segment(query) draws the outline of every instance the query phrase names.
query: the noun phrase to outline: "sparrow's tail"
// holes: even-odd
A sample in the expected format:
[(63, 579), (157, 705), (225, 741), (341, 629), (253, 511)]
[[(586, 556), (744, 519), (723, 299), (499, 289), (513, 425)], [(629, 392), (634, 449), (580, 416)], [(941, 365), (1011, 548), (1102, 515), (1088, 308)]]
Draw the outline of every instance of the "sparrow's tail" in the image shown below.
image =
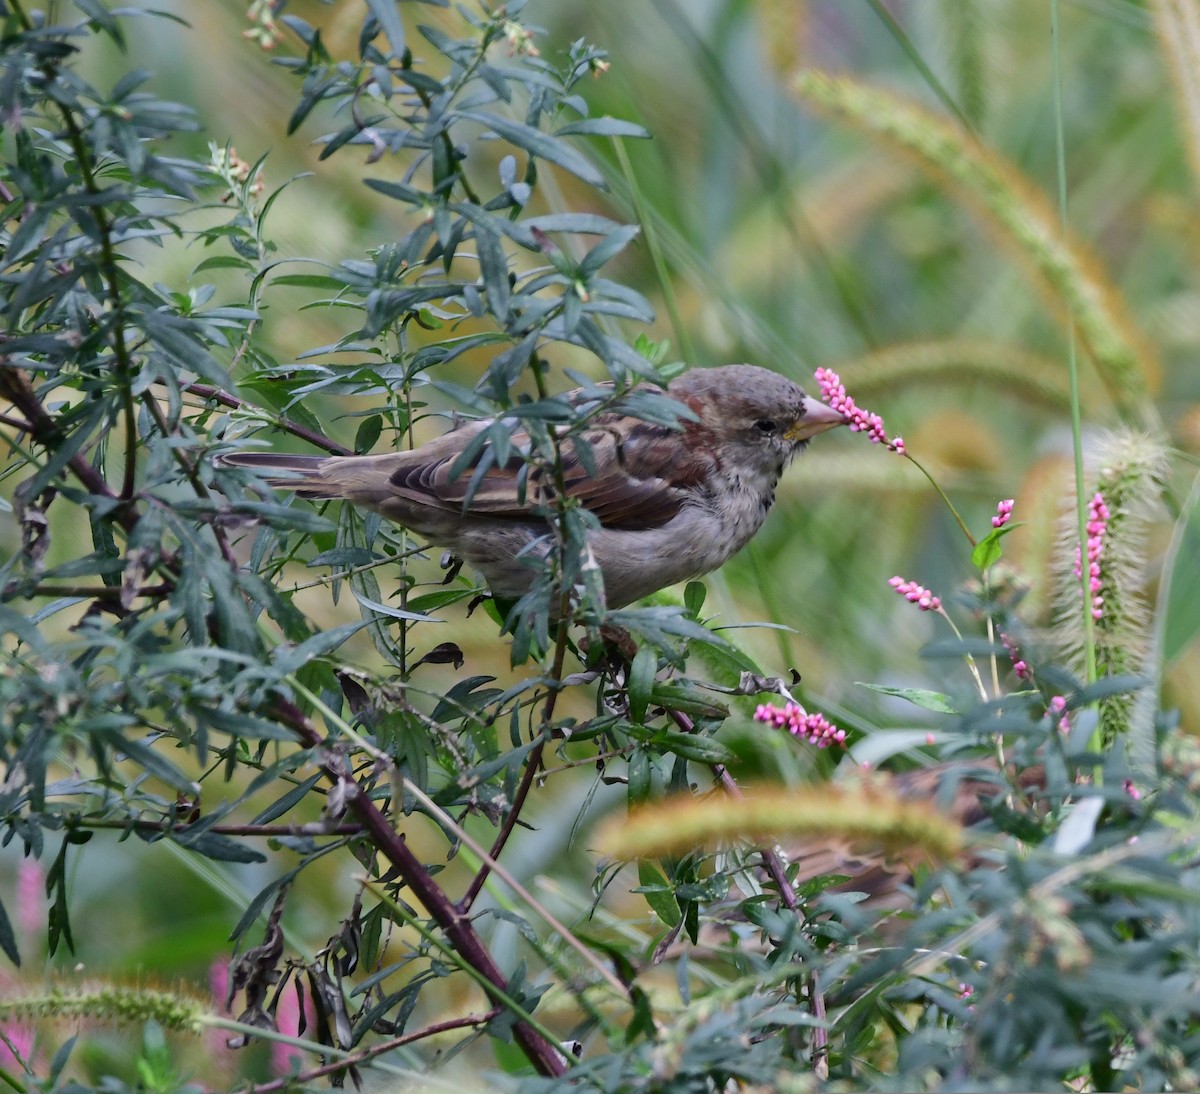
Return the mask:
[(220, 466), (244, 467), (264, 475), (264, 479), (270, 486), (294, 491), (299, 496), (312, 499), (323, 499), (345, 497), (344, 487), (326, 474), (324, 469), (337, 458), (312, 455), (301, 455), (267, 452), (235, 452), (219, 455), (215, 462)]

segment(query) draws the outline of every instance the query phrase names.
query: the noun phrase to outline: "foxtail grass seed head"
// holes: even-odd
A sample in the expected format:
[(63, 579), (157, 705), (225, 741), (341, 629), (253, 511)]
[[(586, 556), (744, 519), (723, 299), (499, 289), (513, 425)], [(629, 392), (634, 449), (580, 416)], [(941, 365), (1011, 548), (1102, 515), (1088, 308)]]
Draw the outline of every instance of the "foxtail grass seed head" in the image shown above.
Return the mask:
[(906, 451), (902, 437), (888, 438), (883, 420), (879, 415), (857, 406), (853, 397), (849, 396), (837, 372), (823, 367), (817, 369), (814, 375), (823, 401), (846, 418), (851, 432), (865, 432), (873, 443), (881, 444), (902, 456)]
[(951, 123), (891, 93), (848, 78), (808, 69), (796, 74), (793, 86), (809, 103), (903, 150), (949, 192), (959, 194), (988, 217), (1002, 239), (1022, 258), (1060, 311), (1070, 316), (1111, 397), (1138, 420), (1153, 422), (1158, 420), (1148, 397), (1161, 376), (1161, 368), (1147, 339), (1135, 325), (1114, 283), (1088, 248), (1077, 238), (1064, 237), (1056, 208), (1015, 166)]
[(185, 994), (137, 987), (105, 985), (93, 988), (85, 987), (68, 990), (53, 988), (46, 992), (21, 997), (13, 996), (0, 1000), (0, 1022), (46, 1019), (88, 1018), (136, 1024), (152, 1020), (167, 1028), (196, 1033), (203, 1028), (207, 1010), (203, 1004)]
[(622, 818), (613, 817), (598, 830), (594, 844), (601, 854), (625, 859), (658, 857), (749, 840), (756, 843), (797, 838), (821, 838), (844, 840), (854, 846), (878, 849), (907, 861), (944, 861), (958, 854), (963, 845), (963, 829), (955, 820), (939, 812), (930, 801), (904, 799), (890, 788), (863, 779), (851, 785), (819, 784), (801, 788), (747, 787), (744, 796), (734, 797), (719, 794), (699, 799), (689, 793), (638, 807)]
[(929, 611), (940, 612), (942, 608), (942, 601), (928, 589), (913, 581), (907, 581), (897, 574), (887, 582), (897, 593), (916, 605), (922, 611)]
[(821, 750), (831, 745), (845, 747), (846, 733), (831, 723), (820, 712), (808, 713), (798, 704), (790, 702), (781, 707), (774, 704), (760, 704), (754, 713), (754, 720), (787, 731), (793, 736), (809, 742)]

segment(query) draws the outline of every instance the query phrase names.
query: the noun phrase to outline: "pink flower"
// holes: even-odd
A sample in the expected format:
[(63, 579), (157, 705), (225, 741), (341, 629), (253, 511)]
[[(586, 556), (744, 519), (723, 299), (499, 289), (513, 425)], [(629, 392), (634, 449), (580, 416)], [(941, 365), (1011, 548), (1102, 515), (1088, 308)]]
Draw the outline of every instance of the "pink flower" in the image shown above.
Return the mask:
[(814, 375), (820, 390), (822, 400), (846, 418), (850, 430), (865, 432), (873, 443), (882, 444), (901, 455), (906, 454), (906, 447), (901, 436), (889, 440), (881, 416), (858, 407), (853, 398), (848, 395), (837, 372), (823, 367), (817, 369)]
[(1014, 499), (1007, 499), (999, 502), (997, 508), (997, 513), (991, 519), (992, 526), (997, 529), (1002, 527), (1007, 524), (1011, 517), (1014, 505)]
[[(1092, 595), (1092, 617), (1098, 621), (1104, 614), (1104, 601), (1100, 593), (1102, 588), (1101, 563), (1104, 547), (1104, 539), (1111, 514), (1101, 494), (1097, 492), (1090, 501), (1088, 507), (1088, 519), (1086, 524), (1089, 589)], [(1077, 548), (1074, 569), (1075, 577), (1082, 577), (1082, 552)]]
[(1123, 789), (1128, 796), (1135, 801), (1140, 800), (1142, 796), (1141, 792), (1134, 784), (1132, 779), (1127, 778), (1122, 783)]
[(941, 600), (928, 589), (912, 581), (906, 581), (898, 575), (890, 579), (888, 583), (896, 592), (917, 605), (921, 611), (940, 611), (942, 607)]
[(1060, 732), (1065, 734), (1070, 730), (1069, 717), (1065, 712), (1067, 703), (1066, 697), (1060, 695), (1056, 695), (1051, 698), (1046, 712), (1053, 717), (1058, 717), (1057, 727)]
[(774, 704), (760, 704), (753, 715), (755, 720), (779, 729), (786, 729), (791, 735), (810, 742), (818, 748), (825, 748), (833, 744), (844, 748), (846, 733), (832, 724), (820, 713), (807, 713), (796, 703), (788, 702), (783, 708)]
[(1025, 680), (1032, 679), (1033, 674), (1027, 663), (1021, 658), (1019, 650), (1015, 642), (1006, 634), (1002, 632), (1000, 638), (1002, 645), (1008, 653), (1013, 666), (1013, 671), (1019, 680)]

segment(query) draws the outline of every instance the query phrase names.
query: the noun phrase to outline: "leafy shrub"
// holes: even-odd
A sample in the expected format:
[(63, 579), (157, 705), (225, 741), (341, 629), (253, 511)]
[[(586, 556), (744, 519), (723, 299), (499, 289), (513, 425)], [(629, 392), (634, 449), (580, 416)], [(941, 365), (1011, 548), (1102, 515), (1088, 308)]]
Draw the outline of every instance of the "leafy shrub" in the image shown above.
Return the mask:
[[(101, 929), (71, 896), (81, 875), (115, 861), (109, 832), (144, 843), (153, 863), (187, 862), (189, 893), (234, 892), (237, 912), (218, 916), (233, 945), (216, 999), (119, 975), (40, 986), (23, 966), (1, 1005), (14, 1088), (169, 1089), (263, 1077), (261, 1057), (227, 1058), (224, 1039), (287, 1048), (276, 1027), (289, 1009), (305, 1048), (261, 1089), (464, 1069), (511, 1088), (633, 1090), (812, 1089), (1188, 1088), (1196, 1084), (1194, 794), (1200, 758), (1157, 698), (1172, 569), (1148, 608), (1145, 535), (1170, 472), (1159, 440), (1120, 434), (1079, 480), (1079, 513), (1055, 553), (1061, 576), (1055, 640), (1037, 630), (1007, 558), (1008, 511), (974, 544), (974, 578), (942, 606), (931, 591), (897, 578), (897, 590), (956, 629), (927, 648), (948, 684), (877, 687), (880, 698), (921, 708), (904, 733), (851, 715), (850, 752), (816, 712), (758, 702), (794, 690), (716, 626), (703, 584), (609, 613), (586, 556), (587, 516), (556, 491), (546, 511), (553, 534), (530, 593), (515, 605), (471, 610), (483, 590), (375, 516), (276, 495), (217, 457), (263, 440), (337, 454), (411, 446), (436, 416), (497, 416), (477, 445), (481, 468), (516, 455), (561, 483), (562, 445), (611, 407), (670, 424), (677, 408), (654, 392), (680, 368), (641, 328), (655, 317), (649, 297), (612, 271), (636, 239), (663, 272), (671, 235), (654, 215), (639, 228), (595, 211), (642, 203), (622, 142), (646, 136), (640, 125), (593, 111), (606, 54), (582, 40), (544, 57), (518, 3), (476, 14), (368, 0), (353, 53), (330, 45), (338, 29), (254, 0), (249, 37), (280, 54), (298, 89), (287, 130), (319, 134), (320, 158), (348, 162), (390, 206), (398, 239), (330, 264), (282, 252), (271, 231), (282, 190), (267, 187), (270, 159), (246, 162), (188, 107), (158, 99), (148, 74), (129, 69), (106, 91), (89, 82), (87, 62), (103, 39), (124, 50), (132, 21), (163, 16), (82, 0), (49, 18), (11, 0), (0, 3), (5, 203), (1, 388), (14, 532), (0, 603), (4, 839), (47, 868), (22, 874), (49, 894), (48, 951), (60, 961)], [(1119, 415), (1158, 431), (1147, 379), (1157, 365), (1105, 274), (1004, 158), (933, 117), (851, 79), (804, 73), (796, 93), (905, 151), (978, 206), (1074, 320)], [(537, 887), (520, 855), (530, 819), (565, 830), (557, 852), (618, 794), (634, 809), (594, 833), (594, 893), (584, 898), (565, 854)], [(345, 323), (336, 340), (282, 362), (272, 341), (291, 292)], [(955, 358), (898, 346), (859, 364), (863, 385), (938, 374)], [(1067, 397), (1031, 357), (978, 353), (973, 377), (1020, 381), (1053, 406)], [(140, 1047), (107, 1050), (57, 1037), (64, 1019), (141, 1026)], [(29, 926), (0, 908), (0, 946), (15, 967), (32, 949)], [(154, 278), (155, 251), (191, 256), (178, 285)], [(162, 1030), (219, 1036), (206, 1057)], [(752, 785), (781, 767), (794, 778), (784, 794)], [(475, 672), (481, 641), (510, 662)], [(1180, 508), (1172, 559), (1188, 536), (1191, 501)], [(794, 735), (834, 747), (786, 754)], [(894, 777), (852, 769), (898, 758)], [(575, 384), (594, 396), (576, 405), (556, 396)], [(573, 628), (562, 590), (579, 590)]]

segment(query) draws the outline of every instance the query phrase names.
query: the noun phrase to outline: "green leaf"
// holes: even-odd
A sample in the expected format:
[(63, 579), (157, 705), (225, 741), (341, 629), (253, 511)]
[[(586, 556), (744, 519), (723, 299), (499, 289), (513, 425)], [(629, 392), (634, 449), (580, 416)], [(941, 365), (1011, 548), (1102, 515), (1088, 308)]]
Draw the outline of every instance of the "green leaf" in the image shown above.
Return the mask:
[(13, 927), (2, 902), (0, 902), (0, 948), (16, 967), (20, 967), (20, 958)]
[(390, 46), (390, 56), (398, 60), (402, 59), (405, 51), (405, 34), (403, 24), (399, 13), (397, 0), (366, 0), (367, 6), (379, 24), (387, 38)]
[(638, 804), (648, 799), (651, 790), (652, 768), (649, 751), (641, 744), (635, 747), (629, 760), (628, 769), (628, 801), (630, 806)]
[(955, 714), (959, 712), (947, 695), (926, 689), (892, 687), (867, 683), (858, 680), (857, 685), (877, 693), (904, 698), (920, 708), (940, 713)]
[(408, 611), (393, 607), (368, 598), (355, 590), (354, 596), (361, 605), (379, 614), (402, 620), (425, 622), (442, 622), (442, 620), (418, 612)]
[(475, 233), (480, 269), (484, 284), (488, 309), (499, 321), (505, 322), (509, 308), (510, 291), (508, 259), (501, 244), (499, 236), (487, 228), (477, 227)]
[(648, 860), (638, 860), (639, 887), (633, 891), (641, 893), (656, 916), (671, 929), (675, 927), (682, 921), (682, 913), (673, 891), (663, 874)]
[(179, 845), (213, 860), (241, 863), (259, 863), (267, 861), (267, 857), (262, 853), (222, 835), (209, 832), (201, 832), (192, 836), (184, 829), (172, 831), (172, 837)]
[(275, 663), (277, 670), (284, 674), (290, 674), (312, 661), (327, 654), (341, 645), (351, 636), (369, 623), (366, 619), (340, 626), (317, 634), (292, 648), (280, 647)]
[(649, 644), (643, 644), (637, 651), (629, 671), (628, 690), (630, 709), (630, 716), (634, 722), (644, 722), (650, 696), (658, 666), (657, 654)]
[(645, 128), (638, 124), (609, 116), (581, 119), (563, 126), (554, 132), (556, 136), (580, 135), (649, 139), (651, 135)]
[(1023, 525), (1019, 522), (1008, 524), (1000, 528), (996, 528), (991, 531), (976, 544), (971, 556), (972, 564), (979, 570), (985, 570), (1000, 560), (1002, 553), (1000, 543), (1002, 538)]
[(295, 740), (295, 733), (287, 726), (249, 714), (212, 707), (197, 713), (199, 718), (217, 730), (236, 738), (289, 741)]
[(364, 418), (357, 429), (354, 444), (354, 450), (356, 454), (366, 454), (372, 449), (381, 436), (383, 424), (383, 419), (381, 415), (375, 414)]
[(655, 735), (654, 743), (665, 751), (683, 758), (708, 764), (727, 764), (735, 758), (735, 754), (725, 745), (713, 739), (693, 734), (668, 732)]
[(497, 114), (473, 111), (458, 111), (457, 116), (472, 120), (484, 126), (512, 144), (535, 156), (559, 166), (600, 190), (607, 190), (607, 185), (603, 176), (587, 158), (575, 149), (554, 137), (523, 123), (517, 122)]
[(249, 270), (253, 268), (247, 260), (231, 255), (215, 255), (201, 261), (193, 270), (193, 274), (198, 274), (211, 269), (223, 269), (227, 268)]
[(653, 686), (648, 699), (652, 704), (693, 716), (714, 719), (724, 719), (728, 717), (729, 711), (725, 705), (713, 699), (706, 693), (696, 688), (680, 683), (658, 683)]
[(344, 282), (329, 275), (315, 274), (285, 274), (271, 278), (271, 286), (286, 286), (315, 288), (332, 291), (338, 291), (345, 288)]
[(401, 183), (389, 180), (367, 178), (364, 183), (370, 188), (389, 197), (420, 207), (429, 203), (429, 197), (423, 192)]
[(126, 44), (123, 32), (117, 19), (100, 0), (74, 0), (75, 6), (98, 28), (109, 36), (122, 52), (125, 52)]
[(301, 802), (324, 776), (320, 771), (292, 788), (253, 818), (250, 823), (257, 825), (269, 824), (284, 815)]
[(640, 227), (636, 225), (628, 225), (611, 232), (585, 255), (578, 267), (578, 276), (585, 279), (598, 270), (613, 257), (627, 246), (640, 233)]
[(689, 614), (698, 619), (706, 599), (707, 589), (704, 583), (700, 581), (689, 581), (685, 587), (684, 594), (684, 605)]

